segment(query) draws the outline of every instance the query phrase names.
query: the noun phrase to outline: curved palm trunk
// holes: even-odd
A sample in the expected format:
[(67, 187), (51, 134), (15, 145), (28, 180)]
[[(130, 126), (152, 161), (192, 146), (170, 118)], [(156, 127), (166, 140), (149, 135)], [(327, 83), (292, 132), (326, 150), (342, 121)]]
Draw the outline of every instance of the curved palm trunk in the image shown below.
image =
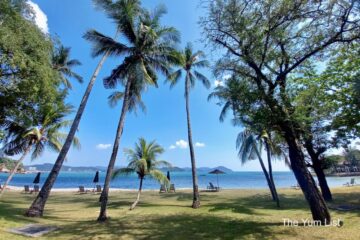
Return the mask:
[(272, 184), (273, 192), (273, 200), (276, 201), (277, 207), (280, 207), (280, 203), (276, 188), (275, 183), (273, 177), (272, 166), (271, 159), (271, 155), (269, 143), (266, 140), (265, 143), (267, 154), (268, 163), (269, 175)]
[(101, 206), (100, 208), (100, 212), (99, 216), (97, 220), (101, 222), (105, 221), (108, 219), (106, 209), (107, 211), (107, 207), (109, 188), (111, 179), (116, 160), (117, 155), (119, 147), (125, 121), (126, 114), (128, 110), (129, 106), (129, 98), (131, 81), (129, 80), (128, 80), (125, 87), (125, 94), (123, 102), (122, 109), (119, 122), (117, 129), (116, 135), (113, 148), (111, 157), (108, 166), (103, 190), (100, 197)]
[(275, 199), (275, 197), (273, 189), (273, 185), (271, 181), (270, 177), (266, 169), (265, 165), (261, 156), (259, 150), (258, 150), (256, 145), (254, 141), (253, 146), (253, 147), (259, 160), (260, 164), (266, 179), (273, 199)]
[(3, 187), (0, 191), (0, 198), (2, 197), (3, 193), (4, 193), (6, 188), (12, 179), (14, 175), (20, 166), (21, 162), (22, 163), (26, 156), (29, 152), (32, 146), (31, 143), (26, 149), (22, 156), (20, 158), (16, 163), (15, 167), (12, 170), (6, 181), (3, 186)]
[(200, 200), (198, 186), (198, 182), (196, 170), (196, 165), (194, 149), (192, 139), (192, 134), (190, 118), (189, 99), (189, 89), (190, 87), (189, 78), (187, 75), (186, 79), (185, 86), (186, 110), (187, 116), (188, 138), (190, 151), (191, 163), (192, 171), (193, 191), (193, 199), (192, 208), (196, 208), (195, 209), (200, 207)]
[(137, 205), (140, 199), (141, 192), (142, 190), (143, 178), (140, 178), (140, 182), (139, 189), (136, 201), (131, 205), (130, 210), (133, 210)]
[(43, 215), (44, 208), (47, 200), (50, 194), (50, 192), (55, 182), (60, 171), (67, 154), (73, 141), (74, 137), (79, 125), (89, 97), (96, 79), (105, 61), (109, 55), (109, 52), (104, 54), (104, 55), (97, 66), (92, 76), (84, 94), (77, 112), (71, 127), (69, 133), (54, 165), (41, 190), (32, 204), (25, 214), (26, 216), (31, 217), (39, 217)]

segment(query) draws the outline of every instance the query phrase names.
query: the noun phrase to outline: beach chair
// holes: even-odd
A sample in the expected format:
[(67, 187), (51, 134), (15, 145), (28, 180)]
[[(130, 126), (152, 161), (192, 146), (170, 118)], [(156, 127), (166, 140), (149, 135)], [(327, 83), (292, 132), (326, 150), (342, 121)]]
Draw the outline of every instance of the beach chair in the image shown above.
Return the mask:
[(207, 190), (210, 191), (219, 191), (219, 188), (213, 185), (212, 182), (209, 182), (209, 186), (207, 186)]
[(174, 184), (170, 184), (169, 192), (175, 192), (173, 193), (177, 192), (175, 190), (175, 185)]
[(96, 190), (95, 188), (94, 193), (101, 193), (102, 191), (102, 189), (101, 185), (96, 185)]
[(34, 187), (33, 192), (38, 193), (40, 189), (39, 186), (40, 185), (34, 185)]
[(24, 193), (32, 193), (30, 190), (30, 189), (29, 185), (24, 185)]
[(164, 184), (161, 184), (161, 186), (159, 192), (160, 193), (165, 193), (166, 192), (166, 188)]
[(355, 185), (355, 178), (351, 178), (350, 181), (350, 182), (345, 183), (344, 186), (350, 186), (348, 187), (353, 186)]
[(79, 186), (79, 188), (78, 193), (83, 194), (83, 193), (87, 193), (89, 191), (84, 189), (86, 188), (83, 186)]

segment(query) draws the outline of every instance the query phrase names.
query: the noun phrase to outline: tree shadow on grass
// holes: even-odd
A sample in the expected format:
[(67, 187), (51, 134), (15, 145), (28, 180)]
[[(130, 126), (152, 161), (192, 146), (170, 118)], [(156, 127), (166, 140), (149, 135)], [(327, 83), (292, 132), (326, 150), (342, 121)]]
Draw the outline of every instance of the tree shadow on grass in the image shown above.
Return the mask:
[(10, 203), (8, 203), (0, 202), (0, 218), (2, 218), (6, 220), (7, 222), (26, 223), (34, 223), (37, 221), (34, 219), (30, 219), (24, 216), (24, 209), (19, 207), (14, 207), (14, 205)]
[[(104, 223), (98, 223), (94, 221), (86, 221), (64, 226), (58, 231), (48, 235), (55, 238), (59, 237), (63, 238), (76, 236), (77, 239), (97, 239), (105, 236), (110, 239), (193, 239), (241, 239), (248, 238), (263, 239), (267, 238), (276, 239), (281, 239), (281, 236), (272, 235), (272, 228), (280, 225), (283, 223), (260, 222), (237, 220), (218, 216), (208, 215), (197, 215), (177, 214), (179, 215), (163, 216), (154, 215), (150, 216), (140, 216), (132, 220), (124, 218), (116, 219), (111, 219)], [(283, 234), (292, 234), (292, 230), (285, 230)]]

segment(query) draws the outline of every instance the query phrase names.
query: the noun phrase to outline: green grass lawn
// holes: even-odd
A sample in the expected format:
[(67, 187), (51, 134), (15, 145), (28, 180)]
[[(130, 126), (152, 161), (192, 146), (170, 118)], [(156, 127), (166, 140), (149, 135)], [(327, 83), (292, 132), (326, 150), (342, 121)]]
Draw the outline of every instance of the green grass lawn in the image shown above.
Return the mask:
[[(341, 219), (345, 222), (343, 227), (283, 227), (283, 218), (288, 218), (300, 221), (312, 217), (300, 191), (283, 189), (279, 191), (282, 207), (278, 210), (270, 199), (270, 195), (264, 190), (225, 190), (218, 193), (201, 193), (201, 208), (195, 210), (190, 208), (192, 196), (190, 191), (182, 191), (177, 193), (161, 194), (154, 191), (145, 191), (137, 208), (132, 211), (127, 210), (136, 196), (136, 192), (111, 192), (108, 214), (112, 217), (107, 223), (99, 223), (95, 221), (99, 212), (98, 195), (90, 194), (79, 195), (75, 193), (53, 193), (48, 202), (44, 217), (36, 219), (27, 218), (22, 215), (33, 199), (35, 195), (27, 195), (17, 192), (7, 192), (0, 201), (0, 239), (27, 239), (21, 236), (7, 233), (7, 229), (33, 223), (47, 224), (58, 226), (58, 230), (38, 239), (180, 239), (342, 239), (360, 239), (360, 211), (343, 212), (335, 210), (331, 210), (332, 219)], [(344, 187), (333, 189), (335, 201), (329, 205), (352, 205), (360, 207), (360, 187)]]

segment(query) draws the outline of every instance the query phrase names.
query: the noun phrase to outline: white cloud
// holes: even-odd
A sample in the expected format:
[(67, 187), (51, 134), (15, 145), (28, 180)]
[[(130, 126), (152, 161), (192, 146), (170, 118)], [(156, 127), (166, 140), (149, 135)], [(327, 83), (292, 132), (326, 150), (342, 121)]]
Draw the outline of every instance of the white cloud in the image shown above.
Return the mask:
[[(169, 146), (169, 149), (175, 149), (177, 148), (184, 149), (188, 148), (188, 142), (184, 140), (180, 139), (181, 140), (176, 141), (176, 143)], [(195, 143), (195, 147), (200, 147), (198, 148), (205, 147), (205, 143), (197, 142)]]
[(197, 142), (195, 143), (195, 147), (205, 147), (205, 143)]
[(37, 4), (29, 0), (27, 2), (27, 3), (32, 9), (34, 12), (34, 19), (35, 23), (40, 29), (43, 33), (48, 34), (49, 32), (48, 24), (48, 20), (47, 16), (40, 8)]
[(223, 80), (229, 80), (227, 79), (231, 78), (231, 74), (228, 74), (223, 76)]
[(220, 80), (215, 80), (214, 83), (215, 88), (216, 87), (220, 86), (224, 86), (224, 82)]
[(98, 144), (97, 146), (96, 144), (96, 149), (103, 150), (105, 150), (111, 148), (112, 145), (110, 144)]
[(220, 86), (224, 86), (224, 82), (230, 78), (231, 78), (231, 74), (227, 74), (223, 76), (221, 80), (215, 80), (214, 82), (214, 86), (216, 87)]
[(176, 146), (182, 149), (186, 149), (188, 146), (188, 142), (184, 140), (180, 139), (182, 140), (176, 141)]

